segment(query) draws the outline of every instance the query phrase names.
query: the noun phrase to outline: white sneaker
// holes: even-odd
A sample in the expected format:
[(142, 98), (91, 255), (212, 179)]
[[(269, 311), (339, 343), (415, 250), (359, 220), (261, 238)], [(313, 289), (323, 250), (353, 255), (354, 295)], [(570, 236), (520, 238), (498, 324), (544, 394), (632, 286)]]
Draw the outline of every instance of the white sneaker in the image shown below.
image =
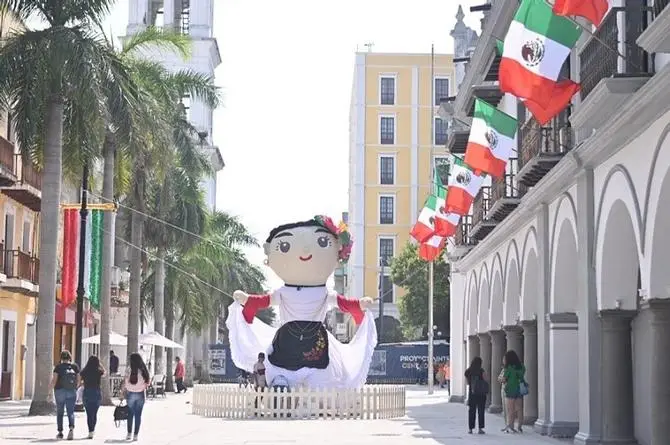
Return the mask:
[(94, 437), (94, 432), (89, 432), (88, 435), (88, 439), (93, 439)]
[(131, 432), (130, 434), (129, 432), (126, 436), (126, 440), (131, 440), (132, 438)]
[(133, 440), (132, 438), (133, 442), (137, 442), (138, 440), (138, 435), (134, 435)]

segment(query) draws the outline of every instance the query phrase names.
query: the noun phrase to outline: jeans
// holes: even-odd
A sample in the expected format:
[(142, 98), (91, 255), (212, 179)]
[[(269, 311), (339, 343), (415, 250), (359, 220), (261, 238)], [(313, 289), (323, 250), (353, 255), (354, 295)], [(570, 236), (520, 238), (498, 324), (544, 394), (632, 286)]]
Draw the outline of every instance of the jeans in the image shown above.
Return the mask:
[(100, 388), (84, 388), (83, 397), (83, 402), (85, 407), (87, 418), (88, 428), (89, 432), (94, 432), (97, 421), (97, 415), (101, 402), (101, 392)]
[(468, 417), (469, 429), (472, 430), (475, 428), (475, 420), (477, 417), (479, 430), (485, 428), (485, 415), (486, 395), (480, 395), (470, 394), (468, 402), (469, 408), (469, 415)]
[[(141, 423), (141, 417), (145, 400), (145, 396), (144, 392), (128, 392), (126, 397), (128, 409), (127, 430), (128, 434), (134, 433), (134, 435), (138, 435)], [(134, 432), (133, 429), (133, 420), (134, 422)]]
[(65, 410), (67, 411), (68, 420), (70, 429), (74, 429), (75, 421), (74, 414), (74, 410), (76, 399), (76, 389), (54, 389), (54, 396), (57, 408), (57, 428), (59, 432), (63, 432), (63, 418)]

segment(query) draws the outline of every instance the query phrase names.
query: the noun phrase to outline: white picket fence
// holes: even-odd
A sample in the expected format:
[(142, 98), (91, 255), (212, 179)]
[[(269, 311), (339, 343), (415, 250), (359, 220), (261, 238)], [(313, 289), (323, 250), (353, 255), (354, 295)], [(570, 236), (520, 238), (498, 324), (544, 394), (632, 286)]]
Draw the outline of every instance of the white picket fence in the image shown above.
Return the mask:
[(382, 419), (402, 417), (405, 415), (406, 401), (405, 387), (398, 385), (367, 385), (359, 389), (322, 389), (296, 388), (289, 391), (268, 389), (258, 392), (251, 388), (241, 388), (237, 385), (228, 384), (195, 385), (193, 392), (193, 414), (209, 417), (236, 419), (257, 418), (324, 419)]

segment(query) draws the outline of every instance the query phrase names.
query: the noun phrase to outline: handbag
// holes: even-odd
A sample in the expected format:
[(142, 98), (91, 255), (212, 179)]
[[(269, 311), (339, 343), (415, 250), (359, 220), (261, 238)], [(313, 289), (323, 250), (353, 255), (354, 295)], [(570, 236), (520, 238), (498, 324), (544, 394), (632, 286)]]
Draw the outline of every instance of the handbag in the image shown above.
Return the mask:
[(529, 388), (527, 382), (524, 380), (522, 380), (519, 384), (519, 393), (523, 398), (523, 396), (527, 396), (529, 393)]
[(121, 401), (115, 408), (113, 413), (115, 425), (118, 429), (122, 421), (127, 420), (129, 415), (129, 409), (127, 405), (124, 401)]

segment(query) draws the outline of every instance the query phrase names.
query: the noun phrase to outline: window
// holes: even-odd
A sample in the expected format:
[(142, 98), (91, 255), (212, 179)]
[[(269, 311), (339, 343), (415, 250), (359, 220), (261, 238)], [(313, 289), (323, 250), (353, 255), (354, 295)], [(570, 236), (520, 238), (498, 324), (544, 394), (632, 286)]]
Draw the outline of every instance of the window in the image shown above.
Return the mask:
[(435, 100), (435, 106), (439, 106), (442, 99), (449, 97), (449, 78), (435, 78), (434, 88)]
[(386, 266), (390, 266), (391, 259), (394, 257), (394, 250), (395, 238), (379, 238), (379, 252), (380, 264)]
[(380, 101), (381, 105), (395, 105), (395, 77), (381, 77), (380, 82)]
[(379, 161), (380, 184), (385, 185), (390, 185), (394, 184), (395, 180), (395, 156), (380, 156)]
[(395, 208), (394, 196), (379, 196), (379, 220), (380, 224), (394, 224), (394, 206)]
[(434, 128), (434, 145), (446, 145), (447, 141), (448, 133), (448, 121), (444, 120), (439, 117), (435, 117)]
[(394, 303), (394, 287), (390, 275), (385, 274), (381, 276), (379, 287), (380, 297), (384, 303)]
[(434, 168), (437, 175), (445, 187), (448, 183), (449, 173), (450, 166), (448, 157), (434, 157)]
[(386, 145), (391, 145), (395, 143), (395, 117), (391, 116), (382, 116), (380, 119), (380, 143)]

